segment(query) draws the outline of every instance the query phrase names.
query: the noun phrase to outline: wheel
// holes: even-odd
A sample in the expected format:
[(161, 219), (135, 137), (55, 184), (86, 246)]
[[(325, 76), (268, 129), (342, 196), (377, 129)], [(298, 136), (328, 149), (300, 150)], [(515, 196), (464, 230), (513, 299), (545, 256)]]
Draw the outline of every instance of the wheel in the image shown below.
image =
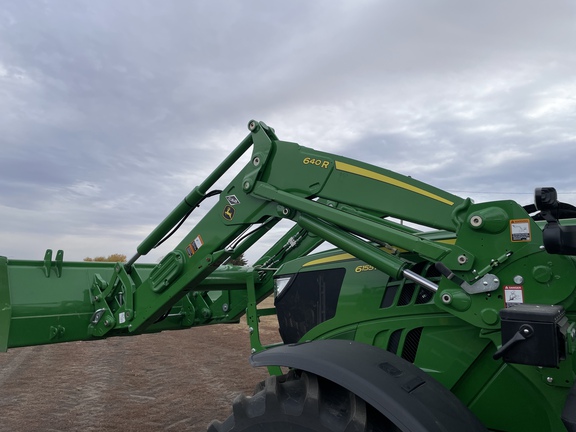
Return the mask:
[(299, 371), (292, 371), (286, 375), (269, 377), (264, 384), (256, 387), (257, 392), (252, 397), (240, 396), (233, 402), (233, 414), (222, 423), (218, 421), (212, 421), (207, 432), (399, 432), (400, 430), (363, 400), (342, 387), (334, 383), (312, 374)]

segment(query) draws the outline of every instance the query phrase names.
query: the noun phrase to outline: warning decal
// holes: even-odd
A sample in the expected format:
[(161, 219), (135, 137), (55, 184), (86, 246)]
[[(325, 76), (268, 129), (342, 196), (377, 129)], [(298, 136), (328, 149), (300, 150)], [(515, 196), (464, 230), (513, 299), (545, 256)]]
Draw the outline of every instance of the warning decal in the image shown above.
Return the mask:
[(523, 287), (518, 285), (513, 286), (504, 286), (505, 302), (507, 308), (515, 304), (520, 304), (524, 303), (523, 292)]
[(199, 234), (194, 240), (193, 242), (189, 244), (186, 248), (186, 251), (189, 257), (192, 257), (204, 243), (201, 236)]
[(510, 224), (511, 242), (527, 242), (531, 241), (530, 220), (528, 219), (520, 219), (518, 220), (511, 220)]
[(226, 196), (226, 199), (229, 204), (233, 206), (234, 205), (240, 204), (240, 200), (238, 199), (236, 195), (228, 195), (230, 196)]

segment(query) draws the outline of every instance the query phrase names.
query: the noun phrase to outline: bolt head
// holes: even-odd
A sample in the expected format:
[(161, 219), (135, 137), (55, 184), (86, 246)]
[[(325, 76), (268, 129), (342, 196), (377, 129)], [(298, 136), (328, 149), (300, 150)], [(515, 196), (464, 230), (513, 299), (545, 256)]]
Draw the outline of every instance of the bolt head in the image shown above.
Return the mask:
[(483, 220), (481, 216), (475, 215), (470, 218), (470, 225), (475, 228), (477, 228), (481, 226), (483, 222)]

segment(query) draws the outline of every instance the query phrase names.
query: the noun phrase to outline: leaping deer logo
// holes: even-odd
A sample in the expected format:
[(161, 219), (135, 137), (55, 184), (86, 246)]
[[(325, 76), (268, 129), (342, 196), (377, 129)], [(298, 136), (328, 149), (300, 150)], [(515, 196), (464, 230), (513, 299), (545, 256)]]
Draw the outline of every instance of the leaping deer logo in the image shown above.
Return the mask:
[(223, 216), (226, 220), (230, 221), (232, 220), (234, 216), (235, 210), (232, 206), (228, 205), (224, 208), (223, 215)]

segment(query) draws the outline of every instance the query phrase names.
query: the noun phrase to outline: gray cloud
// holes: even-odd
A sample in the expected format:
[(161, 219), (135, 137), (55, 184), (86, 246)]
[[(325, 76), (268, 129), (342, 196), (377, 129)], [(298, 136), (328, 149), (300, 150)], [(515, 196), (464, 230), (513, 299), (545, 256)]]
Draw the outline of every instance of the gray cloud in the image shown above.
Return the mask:
[(39, 259), (45, 247), (64, 248), (71, 259), (118, 252), (130, 255), (142, 238), (245, 136), (248, 119), (262, 119), (275, 128), (280, 138), (381, 165), (477, 200), (511, 198), (529, 203), (534, 186), (553, 185), (576, 202), (573, 170), (576, 106), (574, 5), (515, 0), (503, 3), (440, 1), (418, 4), (396, 1), (296, 1), (280, 4), (264, 2), (88, 1), (14, 2), (0, 6), (0, 204), (2, 255)]

